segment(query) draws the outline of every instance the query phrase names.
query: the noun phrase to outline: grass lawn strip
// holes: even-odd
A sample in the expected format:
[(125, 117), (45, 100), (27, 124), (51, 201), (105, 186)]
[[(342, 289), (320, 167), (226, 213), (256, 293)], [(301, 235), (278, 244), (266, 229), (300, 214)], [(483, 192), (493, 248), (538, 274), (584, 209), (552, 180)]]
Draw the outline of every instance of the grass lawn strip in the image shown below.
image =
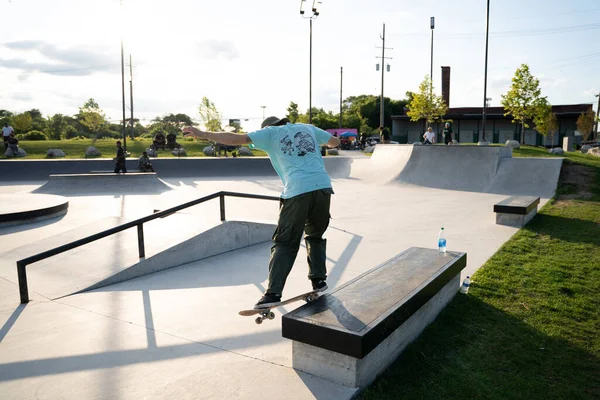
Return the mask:
[[(547, 204), (530, 223), (511, 238), (473, 277), (471, 288), (467, 296), (458, 294), (439, 316), (382, 376), (359, 396), (361, 400), (384, 399), (438, 399), (461, 398), (516, 399), (600, 399), (600, 158), (568, 153), (564, 168), (584, 166), (592, 172), (584, 187), (576, 180), (568, 180), (568, 175), (562, 174), (557, 198)], [(528, 157), (536, 153), (528, 149)]]

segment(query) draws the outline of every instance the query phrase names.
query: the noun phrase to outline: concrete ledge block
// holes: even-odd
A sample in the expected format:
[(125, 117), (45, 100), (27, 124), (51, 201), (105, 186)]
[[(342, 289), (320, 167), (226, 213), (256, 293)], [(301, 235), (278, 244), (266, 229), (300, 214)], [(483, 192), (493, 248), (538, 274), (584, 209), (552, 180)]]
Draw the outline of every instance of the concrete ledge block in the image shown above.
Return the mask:
[(361, 359), (331, 351), (297, 341), (293, 341), (293, 368), (352, 388), (363, 388), (367, 386), (392, 363), (393, 363), (407, 346), (416, 339), (421, 332), (436, 318), (439, 313), (458, 291), (460, 283), (460, 273), (455, 276), (435, 295), (397, 329), (368, 354)]
[(496, 224), (515, 227), (519, 228), (525, 226), (537, 213), (537, 207), (524, 215), (517, 214), (501, 213), (496, 213)]

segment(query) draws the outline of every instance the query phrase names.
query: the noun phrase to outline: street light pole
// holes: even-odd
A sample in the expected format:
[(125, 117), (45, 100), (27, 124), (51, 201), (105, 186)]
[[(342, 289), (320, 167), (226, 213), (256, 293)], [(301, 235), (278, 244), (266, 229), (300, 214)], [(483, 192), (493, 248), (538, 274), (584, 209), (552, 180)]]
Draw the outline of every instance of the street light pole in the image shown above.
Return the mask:
[(485, 141), (486, 125), (487, 98), (487, 75), (488, 53), (488, 46), (489, 24), (489, 10), (490, 0), (487, 0), (487, 7), (486, 30), (486, 34), (485, 57), (485, 61), (484, 84), (484, 100), (482, 116), (482, 123), (483, 127), (482, 134), (483, 134), (482, 141)]
[(596, 121), (595, 126), (596, 138), (594, 139), (598, 140), (598, 125), (600, 117), (600, 93), (595, 96), (598, 97), (598, 104), (596, 116)]
[(343, 78), (343, 67), (340, 67), (340, 106), (339, 125), (340, 130), (342, 127), (343, 119), (342, 102), (342, 98)]
[[(123, 33), (121, 33), (121, 59), (122, 81), (122, 128), (123, 148), (125, 152), (127, 150), (126, 141), (126, 116), (125, 93), (124, 58), (123, 37)], [(121, 15), (123, 15), (123, 0), (120, 1), (121, 11)]]
[(260, 107), (263, 109), (262, 117), (263, 122), (265, 118), (265, 110), (266, 106), (265, 107), (264, 105)]
[(433, 75), (433, 43), (434, 33), (435, 17), (431, 17), (430, 21), (431, 33), (431, 52), (430, 73), (430, 98), (432, 98)]
[(319, 14), (318, 6), (322, 2), (318, 0), (313, 0), (312, 11), (312, 15), (309, 17), (304, 17), (304, 3), (308, 0), (301, 0), (300, 13), (302, 17), (310, 19), (310, 29), (309, 52), (309, 124), (312, 124), (312, 31), (312, 20), (317, 18)]

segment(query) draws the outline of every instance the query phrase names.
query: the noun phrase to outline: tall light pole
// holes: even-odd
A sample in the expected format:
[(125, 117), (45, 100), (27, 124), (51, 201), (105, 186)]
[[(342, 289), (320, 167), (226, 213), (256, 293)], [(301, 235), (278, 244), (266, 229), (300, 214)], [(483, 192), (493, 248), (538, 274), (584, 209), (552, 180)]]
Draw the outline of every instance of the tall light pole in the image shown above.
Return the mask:
[(339, 125), (340, 130), (342, 128), (343, 118), (342, 101), (342, 97), (343, 77), (343, 67), (340, 67), (340, 106)]
[(265, 113), (266, 105), (265, 107), (264, 105), (260, 107), (263, 109), (262, 115), (262, 119), (264, 122), (265, 117)]
[(487, 98), (487, 75), (488, 53), (488, 46), (489, 24), (489, 10), (490, 0), (487, 0), (487, 7), (486, 30), (486, 36), (485, 53), (484, 88), (484, 97), (482, 117), (482, 122), (483, 126), (482, 135), (483, 133), (482, 141), (485, 141), (486, 125)]
[[(382, 40), (382, 45), (381, 66), (381, 86), (380, 109), (380, 127), (384, 127), (384, 73), (386, 68), (385, 63), (385, 59), (392, 59), (389, 57), (385, 57), (385, 49), (386, 51), (385, 42), (385, 22), (383, 25), (383, 31), (380, 37)], [(390, 66), (388, 63), (387, 67), (387, 71), (390, 72)], [(379, 70), (379, 64), (376, 65), (376, 70)], [(386, 48), (390, 50), (393, 48)], [(379, 58), (378, 56), (375, 57)]]
[[(121, 59), (122, 81), (122, 128), (123, 148), (125, 152), (127, 150), (126, 141), (126, 116), (125, 93), (125, 83), (124, 60), (123, 37), (123, 30), (121, 36)], [(120, 1), (121, 11), (121, 15), (123, 16), (123, 0)], [(123, 17), (122, 19), (122, 26), (123, 24)]]
[(310, 29), (309, 52), (309, 124), (312, 124), (312, 20), (317, 18), (319, 15), (318, 7), (322, 2), (318, 0), (313, 0), (312, 11), (312, 15), (307, 17), (303, 15), (305, 14), (304, 5), (307, 0), (301, 0), (300, 11), (301, 16), (304, 18), (310, 19)]
[(596, 97), (598, 97), (598, 104), (596, 116), (596, 121), (595, 126), (596, 138), (594, 139), (598, 140), (598, 125), (600, 117), (600, 93), (595, 96)]
[(431, 37), (431, 52), (430, 73), (430, 98), (432, 98), (433, 75), (433, 41), (434, 35), (435, 17), (431, 17), (430, 19)]

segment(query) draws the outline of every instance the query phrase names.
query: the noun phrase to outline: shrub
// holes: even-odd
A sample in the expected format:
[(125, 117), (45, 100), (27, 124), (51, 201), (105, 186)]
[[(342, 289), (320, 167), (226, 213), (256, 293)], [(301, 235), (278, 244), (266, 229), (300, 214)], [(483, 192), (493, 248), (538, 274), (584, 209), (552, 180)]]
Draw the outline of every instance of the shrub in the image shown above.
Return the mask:
[(28, 133), (24, 135), (20, 135), (22, 138), (22, 140), (32, 140), (30, 141), (37, 140), (48, 140), (48, 138), (43, 132), (35, 130), (33, 130), (28, 132)]

